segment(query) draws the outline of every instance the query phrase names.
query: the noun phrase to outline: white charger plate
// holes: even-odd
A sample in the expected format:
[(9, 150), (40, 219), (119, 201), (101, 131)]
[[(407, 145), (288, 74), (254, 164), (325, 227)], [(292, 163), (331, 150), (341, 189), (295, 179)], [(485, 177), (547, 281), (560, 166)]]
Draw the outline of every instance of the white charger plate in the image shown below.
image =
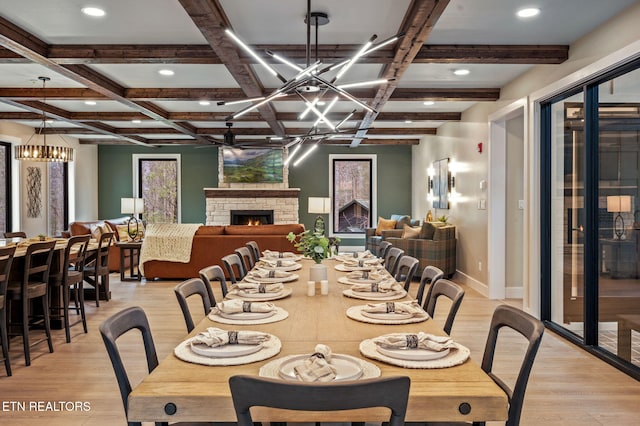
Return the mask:
[(258, 352), (262, 349), (262, 344), (254, 345), (232, 344), (234, 345), (229, 344), (217, 347), (209, 347), (205, 345), (196, 345), (190, 344), (190, 348), (195, 354), (208, 357), (219, 358), (229, 358), (243, 356)]
[(257, 320), (261, 319), (268, 318), (276, 314), (276, 310), (268, 312), (244, 312), (229, 314), (231, 313), (218, 312), (217, 315), (224, 318), (238, 320)]
[(338, 282), (342, 284), (348, 285), (365, 284), (372, 284), (381, 282), (386, 278), (377, 279), (379, 280), (365, 279), (354, 279), (344, 276), (339, 278), (338, 277)]
[(343, 295), (353, 298), (365, 300), (396, 300), (404, 298), (407, 294), (407, 292), (403, 290), (403, 291), (397, 293), (393, 293), (387, 292), (388, 293), (372, 292), (356, 292), (350, 289), (343, 290)]
[(262, 269), (269, 270), (275, 270), (289, 272), (298, 270), (302, 268), (302, 264), (298, 263), (296, 263), (292, 265), (280, 266), (275, 266), (267, 265), (261, 266)]
[[(363, 374), (363, 370), (359, 359), (348, 355), (333, 354), (331, 363), (336, 369), (336, 377), (333, 381), (358, 380)], [(303, 355), (295, 356), (282, 363), (279, 370), (279, 376), (286, 380), (298, 381), (293, 368), (303, 363), (310, 355)]]
[(409, 313), (376, 313), (368, 312), (361, 310), (362, 316), (374, 319), (385, 320), (401, 320), (408, 319), (413, 317), (413, 315)]
[(260, 283), (268, 284), (277, 283), (281, 283), (293, 281), (297, 280), (300, 277), (296, 274), (290, 274), (289, 276), (283, 277), (265, 278), (253, 277), (246, 275), (243, 280), (247, 282)]
[(416, 361), (423, 361), (434, 360), (446, 357), (450, 353), (450, 348), (446, 348), (445, 350), (439, 352), (423, 349), (394, 349), (384, 348), (377, 345), (376, 349), (379, 353), (396, 359)]
[(359, 266), (350, 266), (340, 263), (335, 266), (335, 269), (342, 272), (364, 271), (372, 271), (383, 267), (380, 265), (366, 265), (361, 267)]
[(236, 290), (235, 292), (230, 291), (227, 295), (227, 298), (232, 299), (254, 300), (265, 301), (270, 301), (275, 300), (282, 299), (291, 295), (293, 290), (290, 288), (286, 288), (280, 292), (264, 293), (246, 293), (240, 290)]
[(303, 259), (303, 255), (297, 255), (293, 256), (289, 256), (281, 258), (279, 257), (267, 257), (263, 256), (258, 259), (260, 260), (266, 260), (270, 261), (285, 260), (298, 261)]

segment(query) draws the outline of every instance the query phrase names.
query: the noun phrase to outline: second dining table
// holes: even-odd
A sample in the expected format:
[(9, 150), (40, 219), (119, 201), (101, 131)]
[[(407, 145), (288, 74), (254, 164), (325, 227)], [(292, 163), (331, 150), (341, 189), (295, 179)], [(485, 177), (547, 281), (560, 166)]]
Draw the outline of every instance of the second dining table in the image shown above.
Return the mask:
[[(173, 353), (164, 358), (155, 370), (133, 389), (128, 401), (128, 421), (200, 421), (235, 422), (236, 418), (228, 383), (230, 377), (237, 374), (259, 375), (263, 367), (278, 358), (313, 353), (317, 344), (327, 345), (334, 353), (359, 358), (379, 368), (381, 377), (404, 375), (412, 378), (406, 421), (504, 421), (507, 417), (508, 403), (507, 396), (471, 358), (458, 365), (444, 368), (405, 368), (365, 357), (359, 350), (363, 341), (391, 333), (415, 333), (422, 332), (444, 336), (441, 326), (432, 319), (420, 322), (395, 325), (377, 324), (355, 320), (346, 315), (348, 309), (369, 301), (346, 297), (342, 292), (350, 287), (337, 281), (347, 273), (335, 270), (338, 260), (327, 259), (329, 290), (327, 295), (320, 295), (320, 282), (315, 296), (307, 296), (309, 271), (312, 260), (302, 259), (302, 268), (294, 272), (299, 279), (283, 284), (292, 294), (272, 303), (288, 312), (288, 317), (280, 321), (263, 324), (234, 325), (218, 324), (206, 316), (186, 338), (190, 338), (211, 327), (216, 327), (226, 330), (248, 330), (269, 333), (281, 340), (280, 352), (268, 359), (241, 365), (211, 366), (183, 361)], [(253, 414), (254, 421), (303, 422), (329, 421), (333, 422), (356, 421), (382, 421), (388, 414), (383, 408), (378, 412), (365, 411), (315, 413), (274, 410), (258, 406)], [(155, 327), (155, 333), (161, 333), (161, 327)], [(411, 297), (407, 296), (401, 300), (409, 301)]]

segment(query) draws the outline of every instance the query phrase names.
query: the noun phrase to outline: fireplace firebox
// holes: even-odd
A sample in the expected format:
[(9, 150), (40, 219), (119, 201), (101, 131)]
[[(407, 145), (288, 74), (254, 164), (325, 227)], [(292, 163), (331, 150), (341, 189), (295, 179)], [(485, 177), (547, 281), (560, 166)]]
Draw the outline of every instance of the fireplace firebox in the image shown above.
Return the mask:
[(230, 210), (230, 225), (257, 225), (274, 224), (274, 217), (273, 210)]

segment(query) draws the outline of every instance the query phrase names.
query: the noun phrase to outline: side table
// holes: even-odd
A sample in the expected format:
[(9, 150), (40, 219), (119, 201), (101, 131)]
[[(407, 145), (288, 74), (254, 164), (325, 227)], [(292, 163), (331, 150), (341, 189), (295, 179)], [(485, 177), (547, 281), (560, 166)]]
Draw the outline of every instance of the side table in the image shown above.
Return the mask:
[[(141, 281), (141, 276), (138, 265), (142, 243), (141, 241), (127, 241), (125, 242), (117, 242), (116, 246), (120, 248), (120, 281)], [(125, 251), (129, 251), (130, 259), (129, 276), (125, 278)]]

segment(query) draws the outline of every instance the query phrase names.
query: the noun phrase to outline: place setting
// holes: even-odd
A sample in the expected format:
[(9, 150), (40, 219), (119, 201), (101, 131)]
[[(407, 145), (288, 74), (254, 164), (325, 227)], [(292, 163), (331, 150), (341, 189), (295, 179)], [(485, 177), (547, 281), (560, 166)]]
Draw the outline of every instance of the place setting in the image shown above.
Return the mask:
[(365, 300), (382, 300), (386, 301), (391, 300), (396, 300), (404, 298), (407, 294), (401, 284), (392, 279), (380, 282), (369, 284), (357, 284), (348, 289), (343, 290), (343, 295), (347, 297)]
[(381, 373), (377, 366), (365, 360), (347, 354), (334, 354), (329, 346), (322, 344), (316, 344), (313, 353), (287, 356), (271, 361), (261, 367), (259, 373), (260, 377), (275, 378), (290, 381), (315, 382), (331, 382), (364, 379), (379, 377)]
[(232, 285), (226, 296), (227, 299), (236, 299), (260, 301), (264, 302), (281, 299), (290, 296), (292, 293), (292, 289), (284, 286), (282, 283), (276, 283), (270, 284), (241, 281)]
[(289, 315), (287, 311), (269, 302), (251, 301), (239, 299), (232, 299), (223, 301), (214, 306), (208, 316), (210, 320), (223, 324), (244, 325), (263, 324), (277, 322), (286, 319)]
[(273, 270), (289, 272), (301, 269), (302, 268), (302, 264), (294, 260), (280, 259), (266, 259), (262, 260), (259, 260), (255, 267), (265, 270)]
[(350, 318), (362, 322), (376, 324), (387, 324), (391, 325), (417, 323), (427, 321), (430, 317), (415, 300), (408, 302), (397, 302), (371, 303), (364, 305), (360, 305), (349, 307), (345, 314)]
[(364, 251), (357, 251), (352, 253), (348, 253), (337, 255), (332, 258), (341, 262), (346, 262), (355, 260), (372, 259), (378, 258), (368, 250)]
[(383, 260), (375, 257), (370, 259), (362, 258), (348, 258), (335, 265), (335, 269), (342, 272), (365, 271), (373, 271), (383, 269), (383, 265), (382, 264)]
[(367, 284), (372, 284), (379, 283), (386, 279), (393, 278), (386, 272), (387, 271), (383, 269), (378, 271), (370, 271), (366, 270), (349, 272), (347, 275), (339, 277), (337, 281), (342, 284), (348, 285)]
[(362, 341), (359, 346), (360, 352), (366, 357), (384, 362), (389, 364), (407, 368), (431, 369), (452, 367), (464, 363), (470, 356), (469, 349), (455, 342), (448, 336), (439, 336), (422, 332), (416, 333), (393, 333)]
[(259, 260), (270, 260), (268, 261), (277, 260), (288, 260), (297, 261), (302, 260), (303, 256), (299, 254), (292, 252), (283, 252), (267, 250), (264, 250)]
[(258, 268), (254, 268), (246, 274), (243, 280), (248, 282), (261, 283), (280, 283), (289, 282), (297, 280), (300, 277), (296, 274), (282, 270), (270, 269)]
[(184, 361), (192, 363), (213, 366), (224, 366), (248, 364), (270, 358), (278, 354), (281, 349), (281, 341), (275, 335), (256, 331), (240, 331), (226, 330), (210, 327), (205, 330), (179, 344), (174, 350), (175, 356)]

